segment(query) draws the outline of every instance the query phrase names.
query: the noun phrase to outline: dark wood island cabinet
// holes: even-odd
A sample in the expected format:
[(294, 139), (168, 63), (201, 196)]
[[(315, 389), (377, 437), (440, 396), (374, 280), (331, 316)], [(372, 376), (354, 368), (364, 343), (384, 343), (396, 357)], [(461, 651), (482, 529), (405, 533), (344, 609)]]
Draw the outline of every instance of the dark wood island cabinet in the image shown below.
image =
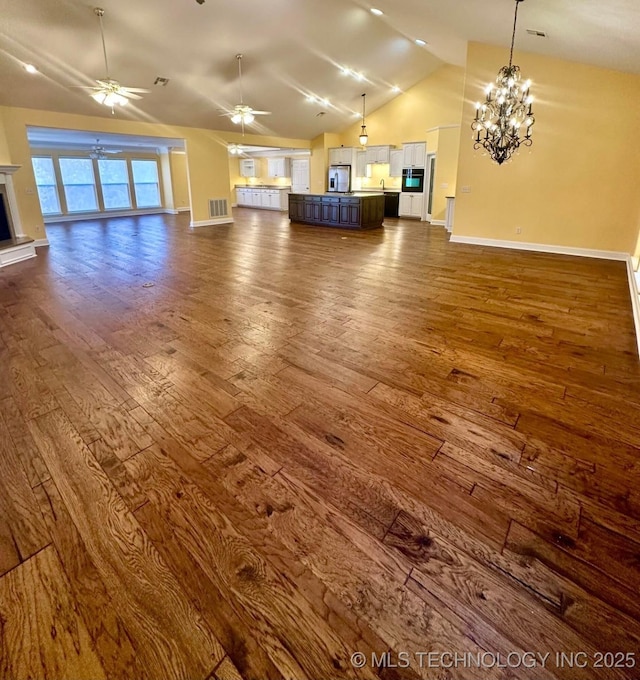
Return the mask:
[(291, 221), (298, 223), (352, 229), (371, 229), (381, 227), (383, 222), (385, 201), (384, 196), (380, 194), (363, 193), (345, 194), (299, 194), (291, 193), (289, 197), (289, 216)]

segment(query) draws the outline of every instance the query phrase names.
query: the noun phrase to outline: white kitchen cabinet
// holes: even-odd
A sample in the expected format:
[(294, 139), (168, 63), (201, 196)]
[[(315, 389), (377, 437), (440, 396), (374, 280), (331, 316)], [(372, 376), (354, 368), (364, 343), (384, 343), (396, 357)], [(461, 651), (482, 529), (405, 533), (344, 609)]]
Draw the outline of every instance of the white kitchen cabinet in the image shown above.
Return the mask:
[(366, 152), (367, 164), (380, 164), (389, 163), (390, 159), (390, 145), (378, 145), (376, 146), (372, 146), (367, 148)]
[(329, 149), (329, 165), (354, 165), (354, 149), (351, 147), (338, 147)]
[(404, 153), (403, 149), (399, 149), (390, 151), (389, 170), (389, 177), (401, 177), (402, 173), (404, 157)]
[(288, 208), (288, 198), (289, 188), (285, 189), (261, 187), (248, 187), (246, 188), (236, 188), (237, 205), (241, 207), (248, 207), (286, 211)]
[(268, 172), (268, 177), (291, 177), (290, 162), (289, 158), (267, 158)]
[(403, 168), (411, 168), (415, 167), (424, 169), (426, 160), (426, 142), (415, 142), (411, 143), (403, 144)]
[(236, 188), (236, 202), (238, 206), (244, 206), (249, 204), (248, 189)]
[(240, 172), (241, 177), (257, 177), (257, 168), (258, 170), (256, 159), (252, 158), (244, 158), (239, 160)]
[(413, 217), (422, 219), (424, 204), (424, 194), (420, 193), (400, 193), (399, 208), (399, 217)]
[(370, 167), (367, 163), (367, 151), (356, 151), (355, 176), (359, 178), (371, 177), (371, 171)]

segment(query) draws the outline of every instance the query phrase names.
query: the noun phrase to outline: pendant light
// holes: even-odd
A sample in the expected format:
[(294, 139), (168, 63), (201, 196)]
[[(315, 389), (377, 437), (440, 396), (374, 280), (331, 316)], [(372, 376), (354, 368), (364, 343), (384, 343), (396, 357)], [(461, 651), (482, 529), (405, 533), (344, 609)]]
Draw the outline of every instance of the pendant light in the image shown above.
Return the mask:
[(366, 129), (365, 118), (365, 107), (366, 93), (363, 93), (362, 96), (363, 105), (362, 116), (362, 121), (361, 132), (359, 137), (359, 141), (362, 146), (366, 145), (368, 141), (368, 137)]
[(488, 85), (485, 91), (487, 96), (484, 104), (476, 103), (476, 115), (471, 127), (476, 134), (474, 141), (474, 150), (483, 147), (495, 162), (499, 165), (508, 160), (520, 145), (532, 146), (531, 129), (535, 121), (532, 109), (533, 98), (530, 94), (530, 81), (522, 82), (519, 66), (513, 65), (513, 56), (519, 4), (525, 0), (515, 0), (516, 4), (509, 65), (501, 68), (495, 82)]

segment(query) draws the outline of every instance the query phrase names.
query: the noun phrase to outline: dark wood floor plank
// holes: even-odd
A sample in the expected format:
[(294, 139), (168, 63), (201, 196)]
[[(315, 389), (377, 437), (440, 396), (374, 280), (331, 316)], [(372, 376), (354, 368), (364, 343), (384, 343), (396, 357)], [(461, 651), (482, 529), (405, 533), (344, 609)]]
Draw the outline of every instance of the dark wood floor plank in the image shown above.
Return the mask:
[[(51, 248), (38, 250), (38, 258), (3, 269), (0, 278), (0, 428), (4, 447), (0, 531), (0, 585), (50, 549), (32, 537), (52, 539), (61, 564), (50, 570), (69, 620), (85, 627), (105, 676), (221, 680), (335, 677), (334, 658), (347, 674), (398, 680), (477, 678), (477, 672), (411, 668), (353, 669), (347, 664), (352, 651), (396, 655), (404, 646), (496, 651), (527, 647), (528, 637), (553, 648), (576, 645), (633, 652), (638, 648), (640, 511), (640, 373), (625, 264), (618, 262), (451, 243), (443, 228), (387, 218), (383, 230), (350, 233), (291, 224), (284, 214), (240, 208), (233, 224), (192, 231), (188, 215), (153, 215), (46, 225)], [(483, 675), (503, 680), (574, 677), (568, 669), (494, 669)], [(220, 529), (249, 560), (222, 560)], [(268, 575), (268, 587), (243, 578), (253, 568)], [(487, 588), (487, 601), (474, 596), (474, 583)], [(26, 623), (38, 615), (25, 604)]]
[(0, 579), (0, 619), (2, 626), (0, 637), (0, 677), (15, 680), (31, 678), (90, 678), (94, 680), (106, 680), (107, 676), (94, 650), (92, 641), (83, 620), (78, 615), (74, 601), (54, 548), (49, 546)]
[(15, 552), (20, 561), (26, 560), (51, 542), (50, 534), (47, 530), (32, 489), (24, 469), (20, 463), (17, 449), (2, 418), (0, 418), (0, 523), (4, 527), (0, 531), (4, 538), (3, 542), (9, 551), (9, 560), (5, 556), (1, 561), (10, 563)]
[(149, 674), (139, 662), (139, 658), (97, 568), (93, 562), (54, 483), (49, 479), (36, 489), (38, 500), (49, 530), (53, 538), (53, 543), (61, 561), (80, 615), (87, 629), (94, 648), (108, 677), (126, 677), (149, 678)]
[(224, 655), (223, 649), (188, 601), (178, 582), (162, 561), (110, 482), (67, 419), (59, 410), (30, 422), (30, 428), (62, 499), (87, 549), (89, 557), (97, 568), (143, 662), (155, 676), (169, 673), (184, 679), (206, 676)]
[[(256, 628), (267, 654), (286, 677), (298, 677), (302, 674), (330, 676), (338, 671), (344, 678), (373, 677), (369, 671), (358, 672), (350, 665), (348, 652), (336, 635), (311, 608), (307, 600), (265, 560), (238, 531), (229, 520), (196, 486), (182, 478), (172, 461), (160, 451), (151, 448), (132, 459), (127, 466), (160, 512), (170, 520), (178, 540), (190, 553), (223, 595), (235, 605), (234, 609), (249, 626)], [(295, 634), (296, 624), (304, 621), (305, 635), (299, 639)]]

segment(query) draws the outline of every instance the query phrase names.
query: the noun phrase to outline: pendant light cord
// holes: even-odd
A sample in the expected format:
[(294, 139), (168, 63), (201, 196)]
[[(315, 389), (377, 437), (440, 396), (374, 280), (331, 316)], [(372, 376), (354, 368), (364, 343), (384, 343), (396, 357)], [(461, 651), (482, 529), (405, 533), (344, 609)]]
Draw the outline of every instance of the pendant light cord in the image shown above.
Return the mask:
[(243, 105), (243, 97), (242, 76), (241, 63), (243, 55), (241, 54), (237, 54), (236, 57), (238, 61), (239, 82), (240, 96), (240, 105)]
[(95, 12), (98, 16), (100, 25), (101, 36), (102, 42), (105, 65), (106, 75), (107, 79), (110, 79), (109, 69), (104, 31), (103, 20), (104, 10), (96, 7)]
[(363, 95), (362, 93), (363, 103), (363, 108), (362, 121), (363, 127), (365, 124), (365, 103), (366, 93), (364, 93)]
[(512, 67), (514, 47), (515, 43), (516, 31), (518, 12), (519, 4), (524, 0), (516, 0), (516, 5), (513, 30), (511, 45), (510, 55), (509, 68)]

